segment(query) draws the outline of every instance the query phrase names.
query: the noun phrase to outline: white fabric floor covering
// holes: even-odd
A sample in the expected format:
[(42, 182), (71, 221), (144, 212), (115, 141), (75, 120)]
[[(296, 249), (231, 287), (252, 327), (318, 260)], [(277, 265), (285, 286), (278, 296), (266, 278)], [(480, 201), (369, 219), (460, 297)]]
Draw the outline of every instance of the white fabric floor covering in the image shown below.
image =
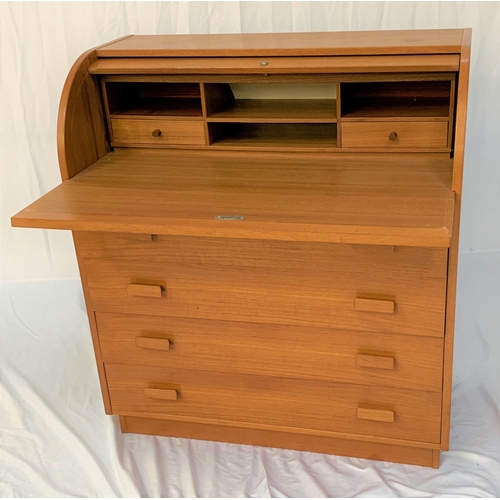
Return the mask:
[(443, 454), (440, 470), (309, 453), (171, 438), (120, 434), (118, 418), (104, 415), (80, 283), (76, 280), (0, 283), (0, 365), (1, 369), (0, 458), (0, 497), (188, 497), (294, 497), (385, 496), (390, 497), (443, 496), (500, 497), (500, 322), (498, 312), (500, 293), (500, 258), (498, 252), (461, 254), (460, 267), (451, 451)]

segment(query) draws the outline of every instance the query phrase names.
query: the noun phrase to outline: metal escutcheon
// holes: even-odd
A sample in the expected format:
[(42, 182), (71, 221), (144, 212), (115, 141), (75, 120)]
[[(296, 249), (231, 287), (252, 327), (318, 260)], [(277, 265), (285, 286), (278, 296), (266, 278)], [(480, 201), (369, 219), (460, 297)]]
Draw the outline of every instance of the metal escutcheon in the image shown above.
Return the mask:
[(218, 215), (214, 218), (217, 220), (233, 220), (231, 221), (245, 220), (245, 218), (244, 216), (232, 215)]

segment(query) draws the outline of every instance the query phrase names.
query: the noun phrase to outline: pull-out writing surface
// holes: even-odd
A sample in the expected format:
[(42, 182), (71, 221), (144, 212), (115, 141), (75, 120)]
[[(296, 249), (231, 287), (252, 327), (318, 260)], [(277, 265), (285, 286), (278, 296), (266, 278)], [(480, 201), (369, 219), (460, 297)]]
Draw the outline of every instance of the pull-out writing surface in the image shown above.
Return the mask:
[[(453, 194), (449, 188), (451, 172), (449, 160), (437, 159), (416, 160), (408, 157), (382, 157), (332, 158), (327, 155), (304, 156), (232, 154), (124, 149), (109, 154), (81, 173), (59, 186), (14, 217), (13, 224), (20, 227), (35, 227), (77, 230), (196, 235), (285, 240), (303, 240), (390, 245), (448, 247), (453, 207)], [(217, 215), (243, 216), (244, 220), (216, 220)]]

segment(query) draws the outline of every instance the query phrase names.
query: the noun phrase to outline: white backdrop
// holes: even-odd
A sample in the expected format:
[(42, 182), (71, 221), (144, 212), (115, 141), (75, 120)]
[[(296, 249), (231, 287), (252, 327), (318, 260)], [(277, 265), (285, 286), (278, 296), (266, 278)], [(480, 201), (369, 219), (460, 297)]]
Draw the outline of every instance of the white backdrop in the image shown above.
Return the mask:
[(259, 32), (473, 27), (472, 57), (461, 238), (461, 252), (500, 250), (500, 108), (500, 4), (481, 2), (141, 2), (80, 2), (0, 3), (0, 249), (0, 281), (78, 277), (71, 236), (66, 232), (16, 229), (10, 228), (9, 217), (59, 183), (56, 148), (56, 122), (58, 102), (65, 78), (74, 60), (85, 50), (126, 34)]

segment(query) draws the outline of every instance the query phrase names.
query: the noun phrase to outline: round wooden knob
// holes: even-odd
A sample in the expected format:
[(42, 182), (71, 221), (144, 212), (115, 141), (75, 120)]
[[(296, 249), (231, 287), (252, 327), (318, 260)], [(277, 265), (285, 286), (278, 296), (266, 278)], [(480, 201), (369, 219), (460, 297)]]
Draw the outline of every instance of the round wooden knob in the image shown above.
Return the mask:
[(396, 141), (397, 139), (397, 133), (395, 132), (391, 132), (389, 135), (389, 140), (392, 141)]
[(152, 136), (155, 137), (159, 137), (161, 135), (161, 131), (160, 129), (156, 129), (152, 132)]

